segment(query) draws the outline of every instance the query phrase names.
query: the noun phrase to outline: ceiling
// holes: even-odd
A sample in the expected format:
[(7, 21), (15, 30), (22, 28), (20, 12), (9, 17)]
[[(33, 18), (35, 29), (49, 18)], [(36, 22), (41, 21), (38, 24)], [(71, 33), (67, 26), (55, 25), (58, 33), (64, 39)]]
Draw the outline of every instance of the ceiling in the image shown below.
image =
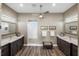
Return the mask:
[[(5, 4), (14, 10), (19, 13), (43, 13), (47, 11), (49, 11), (51, 13), (63, 13), (64, 12), (74, 5), (76, 4), (74, 3), (56, 3), (56, 5), (54, 6), (52, 6), (52, 3), (23, 3), (23, 6), (21, 8), (20, 3), (5, 3)], [(44, 6), (41, 8), (41, 11), (40, 9), (40, 5)]]

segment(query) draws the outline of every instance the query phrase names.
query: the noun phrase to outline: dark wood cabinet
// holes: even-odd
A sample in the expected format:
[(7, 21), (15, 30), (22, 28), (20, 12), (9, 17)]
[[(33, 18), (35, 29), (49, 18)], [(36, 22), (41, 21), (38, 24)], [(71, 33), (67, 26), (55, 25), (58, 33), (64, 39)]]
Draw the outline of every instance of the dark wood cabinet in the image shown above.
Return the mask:
[(73, 44), (71, 44), (71, 55), (74, 56), (78, 56), (78, 46), (77, 46)]
[(70, 56), (70, 43), (66, 42), (67, 41), (62, 40), (63, 45), (62, 46), (63, 52), (66, 56)]
[(22, 39), (22, 48), (24, 45), (24, 37), (22, 37), (21, 41)]
[(20, 40), (21, 46), (20, 44), (20, 49), (22, 49), (24, 45), (24, 38), (23, 36)]
[(67, 56), (77, 56), (78, 54), (78, 46), (77, 46), (73, 44), (63, 40), (58, 37), (57, 38), (57, 44), (59, 49)]
[(24, 37), (21, 38), (15, 41), (10, 44), (10, 48), (11, 54), (9, 55), (14, 56), (18, 53), (17, 52), (21, 50), (24, 44)]
[(21, 48), (22, 42), (21, 44), (21, 40), (20, 38), (17, 42), (17, 50), (18, 52)]
[(1, 56), (9, 56), (10, 54), (10, 48), (9, 44), (7, 44), (1, 47)]
[(18, 51), (22, 49), (24, 42), (24, 37), (23, 37), (17, 41), (17, 49)]
[(9, 55), (13, 56), (16, 55), (18, 50), (17, 43), (19, 41), (15, 41), (11, 43), (10, 46), (10, 50), (11, 54)]
[(61, 44), (61, 40), (58, 36), (57, 39), (57, 44), (59, 49), (62, 50), (61, 48), (62, 48)]
[(17, 52), (21, 50), (24, 44), (24, 37), (23, 37), (19, 39), (6, 45), (1, 47), (1, 55), (4, 56), (14, 56), (18, 53)]
[(66, 56), (70, 56), (70, 43), (67, 42), (63, 40), (58, 37), (57, 38), (57, 44), (59, 48)]

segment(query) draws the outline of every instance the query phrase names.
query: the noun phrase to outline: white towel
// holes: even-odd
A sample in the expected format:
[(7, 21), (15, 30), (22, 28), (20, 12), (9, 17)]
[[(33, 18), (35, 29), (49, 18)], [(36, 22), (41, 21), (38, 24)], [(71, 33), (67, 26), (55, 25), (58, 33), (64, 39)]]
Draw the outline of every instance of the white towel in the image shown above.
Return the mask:
[(47, 31), (45, 30), (42, 31), (42, 36), (45, 37), (47, 36)]
[(50, 32), (50, 36), (55, 36), (55, 31), (51, 30)]
[(77, 31), (72, 31), (71, 30), (72, 34), (77, 34)]

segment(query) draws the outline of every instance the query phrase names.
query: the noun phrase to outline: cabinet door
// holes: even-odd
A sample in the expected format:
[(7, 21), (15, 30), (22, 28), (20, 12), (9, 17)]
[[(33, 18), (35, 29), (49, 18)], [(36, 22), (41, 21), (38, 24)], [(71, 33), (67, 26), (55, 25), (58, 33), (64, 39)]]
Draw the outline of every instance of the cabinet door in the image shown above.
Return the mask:
[(60, 45), (62, 45), (61, 40), (58, 36), (57, 39), (57, 44), (59, 49), (62, 50), (62, 46)]
[(13, 56), (17, 54), (18, 49), (17, 45), (17, 41), (13, 42), (12, 42), (10, 46), (11, 50), (11, 56)]
[(59, 48), (59, 38), (57, 36), (57, 44)]
[(57, 43), (59, 48), (65, 55), (70, 56), (70, 43), (67, 42), (63, 40), (58, 37), (57, 38)]
[(64, 48), (63, 41), (64, 40), (60, 39), (60, 49), (63, 53)]
[(9, 56), (10, 55), (10, 51), (9, 44), (6, 45), (1, 47), (1, 55), (4, 56)]
[(22, 37), (21, 42), (22, 43), (21, 47), (25, 46), (24, 45), (24, 37)]
[(21, 48), (21, 39), (20, 39), (17, 41), (17, 44), (18, 52)]
[(21, 38), (17, 41), (18, 52), (19, 51), (22, 49), (24, 42), (24, 38), (23, 37)]
[(62, 44), (63, 48), (62, 46), (63, 52), (64, 54), (68, 56), (70, 56), (70, 43), (66, 42), (67, 41), (62, 40), (63, 46)]
[(72, 56), (77, 56), (78, 54), (78, 46), (77, 46), (73, 44), (72, 45), (72, 49), (71, 53), (72, 51)]

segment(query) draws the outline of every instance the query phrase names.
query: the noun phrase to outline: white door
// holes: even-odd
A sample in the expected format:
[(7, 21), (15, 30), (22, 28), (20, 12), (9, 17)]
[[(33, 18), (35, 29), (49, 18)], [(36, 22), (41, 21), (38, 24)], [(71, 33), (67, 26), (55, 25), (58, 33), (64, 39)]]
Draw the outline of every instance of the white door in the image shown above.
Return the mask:
[(36, 21), (28, 21), (27, 26), (27, 36), (30, 41), (30, 38), (33, 42), (34, 39), (38, 39), (38, 22)]

